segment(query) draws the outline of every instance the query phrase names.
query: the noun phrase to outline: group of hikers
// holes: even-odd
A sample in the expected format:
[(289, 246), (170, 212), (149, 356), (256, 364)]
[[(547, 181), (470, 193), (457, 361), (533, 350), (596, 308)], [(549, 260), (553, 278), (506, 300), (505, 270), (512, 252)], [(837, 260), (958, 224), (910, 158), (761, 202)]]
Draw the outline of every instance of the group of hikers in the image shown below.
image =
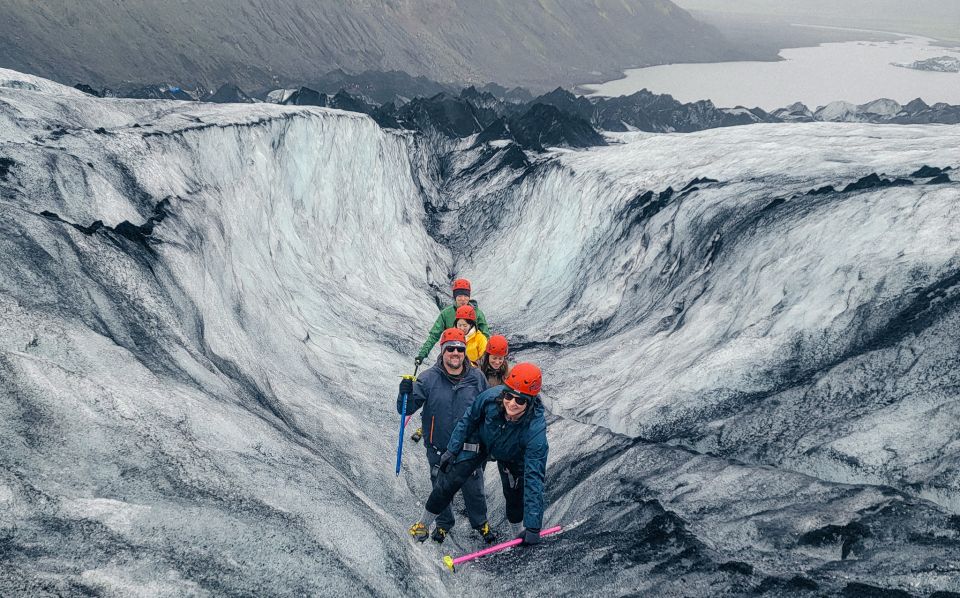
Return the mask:
[(421, 517), (408, 530), (420, 543), (430, 537), (440, 544), (456, 523), (450, 504), (457, 491), (461, 492), (471, 526), (489, 544), (498, 539), (488, 522), (483, 474), (487, 461), (497, 461), (506, 507), (506, 516), (522, 545), (539, 543), (544, 509), (544, 488), (548, 447), (543, 406), (538, 399), (542, 378), (540, 369), (532, 363), (509, 364), (509, 341), (502, 335), (490, 336), (485, 316), (471, 296), (470, 281), (458, 278), (452, 285), (454, 304), (442, 310), (415, 360), (415, 366), (421, 365), (439, 339), (440, 353), (435, 364), (421, 373), (416, 379), (404, 378), (400, 384), (396, 410), (402, 413), (404, 399), (408, 414), (422, 408), (422, 428), (416, 433), (423, 438), (433, 486)]

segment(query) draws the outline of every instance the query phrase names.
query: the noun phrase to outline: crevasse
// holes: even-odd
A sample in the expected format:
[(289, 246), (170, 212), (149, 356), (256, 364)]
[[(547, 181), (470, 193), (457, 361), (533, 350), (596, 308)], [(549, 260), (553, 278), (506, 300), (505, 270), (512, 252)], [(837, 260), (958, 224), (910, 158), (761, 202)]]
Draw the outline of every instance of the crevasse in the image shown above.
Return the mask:
[[(26, 81), (36, 89), (0, 87), (0, 192), (0, 532), (4, 548), (0, 587), (30, 593), (176, 594), (453, 595), (472, 593), (709, 595), (763, 585), (775, 593), (816, 585), (829, 594), (852, 582), (925, 591), (960, 590), (950, 572), (960, 544), (949, 512), (880, 483), (927, 497), (950, 510), (956, 495), (955, 405), (957, 185), (932, 186), (909, 174), (923, 164), (956, 167), (957, 127), (880, 127), (869, 125), (776, 125), (676, 135), (624, 134), (612, 148), (532, 156), (530, 169), (473, 172), (467, 151), (380, 129), (364, 116), (320, 109), (94, 99), (41, 79), (2, 70), (0, 80)], [(429, 491), (420, 447), (407, 444), (402, 477), (393, 476), (396, 381), (406, 371), (453, 273), (471, 278), (485, 312), (547, 373), (544, 398), (552, 412), (548, 519), (570, 527), (560, 541), (445, 576), (435, 547), (409, 545), (403, 533)], [(872, 172), (911, 178), (913, 186), (841, 192), (842, 187)], [(502, 528), (503, 512), (493, 468), (487, 468), (491, 523)], [(442, 550), (455, 554), (476, 548), (467, 530), (456, 528)], [(807, 196), (828, 183), (839, 191)]]

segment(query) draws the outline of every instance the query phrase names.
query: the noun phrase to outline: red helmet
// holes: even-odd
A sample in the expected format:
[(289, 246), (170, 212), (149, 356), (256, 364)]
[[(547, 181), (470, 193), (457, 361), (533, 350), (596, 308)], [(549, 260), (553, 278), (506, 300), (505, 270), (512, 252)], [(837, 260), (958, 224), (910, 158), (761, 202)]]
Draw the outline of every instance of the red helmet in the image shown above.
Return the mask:
[(469, 305), (464, 305), (457, 308), (455, 314), (455, 320), (464, 319), (472, 322), (476, 322), (477, 318), (476, 313), (473, 307)]
[(452, 287), (452, 293), (455, 298), (460, 295), (468, 296), (469, 297), (471, 293), (471, 286), (469, 281), (463, 278), (454, 280)]
[(489, 338), (486, 347), (486, 353), (489, 355), (504, 357), (508, 354), (508, 342), (505, 336), (499, 335), (494, 335)]
[(514, 391), (533, 397), (537, 395), (541, 389), (542, 376), (539, 367), (532, 363), (524, 362), (514, 366), (505, 380), (504, 384)]
[(454, 341), (462, 343), (465, 345), (466, 341), (464, 333), (457, 328), (448, 328), (441, 334), (440, 341), (441, 346), (448, 342)]

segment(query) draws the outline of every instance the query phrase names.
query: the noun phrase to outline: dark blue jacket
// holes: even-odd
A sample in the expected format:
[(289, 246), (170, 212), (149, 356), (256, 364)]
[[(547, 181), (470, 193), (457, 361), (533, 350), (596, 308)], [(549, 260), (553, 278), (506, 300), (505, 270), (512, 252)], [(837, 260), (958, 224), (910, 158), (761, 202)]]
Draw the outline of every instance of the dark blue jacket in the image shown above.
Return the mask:
[[(469, 366), (460, 381), (454, 385), (443, 366), (441, 356), (433, 366), (419, 375), (413, 387), (413, 392), (407, 402), (407, 415), (411, 415), (423, 406), (422, 419), (423, 436), (428, 446), (432, 446), (441, 452), (445, 450), (456, 423), (473, 402), (475, 398), (487, 388), (486, 378), (477, 368)], [(397, 412), (401, 414), (403, 395), (397, 395)]]
[(475, 457), (477, 452), (464, 450), (464, 444), (480, 443), (480, 453), (494, 460), (522, 465), (524, 484), (524, 526), (529, 529), (541, 530), (544, 506), (545, 475), (548, 452), (544, 408), (538, 399), (530, 403), (520, 420), (515, 422), (507, 421), (503, 411), (496, 400), (506, 387), (500, 384), (480, 394), (458, 422), (446, 449), (455, 454), (457, 462)]

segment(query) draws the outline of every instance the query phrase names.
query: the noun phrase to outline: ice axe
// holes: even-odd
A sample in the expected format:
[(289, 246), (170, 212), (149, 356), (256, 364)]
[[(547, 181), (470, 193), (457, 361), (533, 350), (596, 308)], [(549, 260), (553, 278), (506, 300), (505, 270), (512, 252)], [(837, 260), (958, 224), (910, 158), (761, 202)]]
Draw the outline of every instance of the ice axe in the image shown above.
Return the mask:
[[(499, 552), (522, 543), (520, 537), (515, 539), (495, 545), (491, 547), (456, 558), (449, 556), (443, 556), (443, 563), (451, 572), (455, 572), (455, 566), (481, 557)], [(540, 532), (540, 537), (542, 538), (562, 531), (562, 526), (556, 526)]]
[[(400, 420), (396, 465), (396, 476), (400, 475), (401, 468), (403, 441), (404, 439), (404, 432), (405, 426), (409, 418), (406, 415), (408, 394), (404, 393), (402, 400), (402, 407)], [(412, 381), (416, 381), (416, 374), (419, 364), (415, 364), (415, 367), (413, 375), (405, 375), (401, 377), (404, 379), (408, 379)]]

